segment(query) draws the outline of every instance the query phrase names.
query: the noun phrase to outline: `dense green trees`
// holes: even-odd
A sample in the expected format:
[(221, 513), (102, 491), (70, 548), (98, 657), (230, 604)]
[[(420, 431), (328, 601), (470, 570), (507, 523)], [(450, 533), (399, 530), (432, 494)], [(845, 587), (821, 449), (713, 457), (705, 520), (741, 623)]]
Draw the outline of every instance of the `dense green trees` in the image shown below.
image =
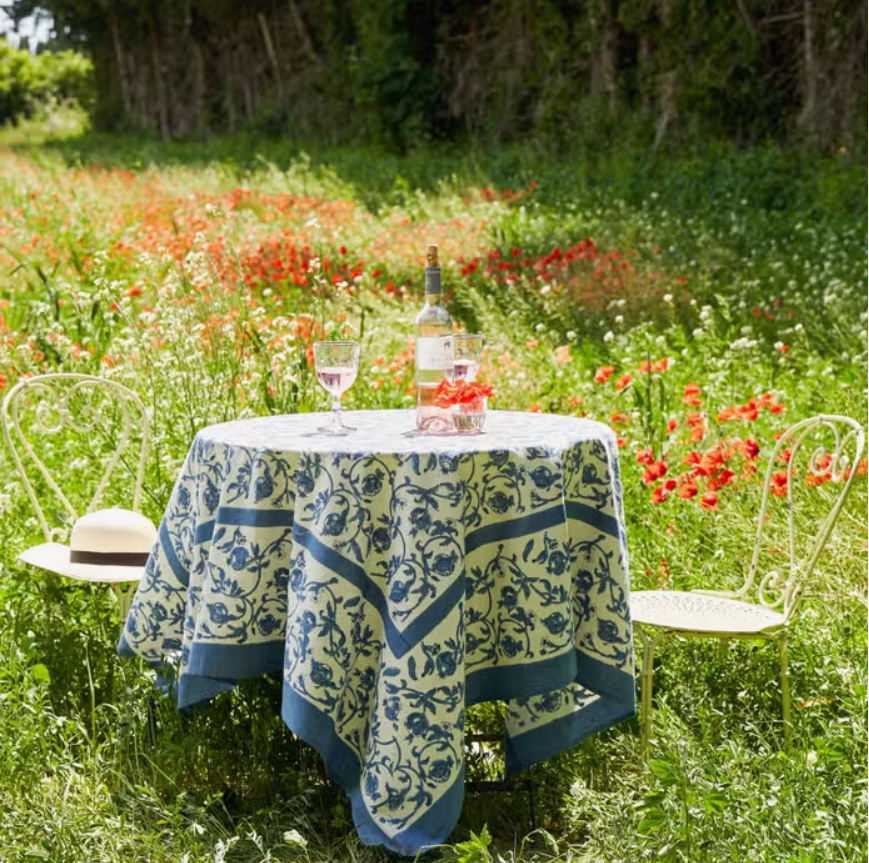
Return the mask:
[(46, 52), (35, 55), (26, 50), (14, 47), (6, 39), (0, 38), (0, 126), (29, 116), (40, 106), (48, 102), (74, 101), (88, 108), (92, 100), (92, 69), (90, 61), (81, 54), (70, 51)]
[(799, 136), (823, 147), (847, 144), (865, 121), (867, 12), (865, 0), (249, 0), (245, 4), (216, 0), (14, 0), (13, 15), (24, 16), (38, 5), (53, 14), (58, 39), (86, 45), (98, 72), (97, 122), (148, 129), (166, 137), (236, 129), (254, 122), (281, 132), (330, 140), (378, 139), (400, 147), (427, 138), (515, 139), (537, 134), (551, 140), (606, 139), (609, 132), (641, 129), (651, 145), (683, 133), (723, 136), (742, 141)]

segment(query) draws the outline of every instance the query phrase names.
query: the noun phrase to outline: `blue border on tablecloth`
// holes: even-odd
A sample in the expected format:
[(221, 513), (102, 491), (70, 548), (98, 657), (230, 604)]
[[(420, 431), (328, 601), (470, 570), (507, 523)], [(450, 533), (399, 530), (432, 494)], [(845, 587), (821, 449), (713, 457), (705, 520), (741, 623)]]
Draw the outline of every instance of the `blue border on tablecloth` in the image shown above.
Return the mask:
[(631, 704), (635, 704), (635, 679), (633, 671), (629, 673), (615, 666), (604, 662), (584, 652), (580, 649), (576, 649), (575, 653), (577, 664), (577, 668), (574, 680), (584, 687), (598, 694), (619, 700), (624, 699), (630, 699)]
[(284, 668), (285, 638), (243, 645), (213, 644), (205, 642), (194, 642), (190, 649), (185, 674), (235, 680), (246, 677), (254, 677), (280, 670)]
[[(492, 666), (468, 672), (466, 678), (466, 701), (468, 705), (488, 701), (527, 697), (563, 687), (575, 680), (577, 664), (574, 650), (569, 649), (551, 658), (532, 663), (521, 663)], [(508, 697), (503, 694), (509, 692)]]
[(164, 519), (161, 523), (158, 534), (161, 547), (171, 570), (183, 587), (187, 587), (189, 583), (189, 571), (181, 562), (178, 558), (174, 548)]
[[(569, 501), (527, 515), (491, 524), (470, 531), (465, 537), (465, 550), (469, 552), (489, 543), (522, 536), (556, 526), (564, 521), (565, 517), (596, 527), (616, 537), (620, 537), (617, 518), (581, 502)], [(213, 519), (196, 526), (194, 543), (198, 544), (210, 540), (216, 526), (241, 526), (266, 528), (279, 527), (291, 527), (295, 524), (293, 510), (276, 510), (223, 506), (217, 510)]]
[(634, 716), (636, 711), (633, 699), (628, 703), (602, 697), (588, 706), (561, 719), (549, 722), (542, 726), (514, 736), (506, 736), (506, 773), (511, 774), (567, 751), (592, 734), (597, 733), (619, 722)]
[(620, 532), (618, 519), (600, 510), (578, 501), (566, 500), (564, 504), (564, 509), (568, 518), (595, 527), (612, 536), (621, 539), (623, 534)]
[(636, 685), (634, 673), (617, 668), (576, 649), (572, 654), (576, 663), (576, 672), (571, 681), (600, 696), (599, 700), (577, 712), (515, 736), (506, 736), (506, 764), (508, 773), (513, 773), (566, 751), (586, 738), (636, 714)]
[(194, 545), (198, 545), (211, 540), (216, 526), (241, 526), (267, 528), (281, 528), (292, 527), (294, 523), (294, 510), (271, 510), (223, 506), (217, 510), (213, 519), (197, 525), (194, 534)]
[(319, 752), (323, 759), (329, 777), (343, 788), (351, 800), (353, 819), (358, 835), (364, 844), (382, 846), (392, 851), (412, 857), (425, 847), (441, 844), (449, 837), (460, 815), (464, 799), (464, 764), (453, 783), (443, 796), (426, 811), (414, 824), (392, 837), (384, 833), (373, 820), (362, 797), (360, 760), (357, 755), (336, 733), (331, 719), (302, 697), (284, 681), (281, 716), (290, 730)]
[(464, 540), (465, 553), (467, 554), (485, 545), (520, 537), (565, 524), (565, 512), (563, 504), (558, 505), (520, 517), (493, 523), (468, 532)]
[[(466, 679), (466, 703), (470, 705), (482, 702), (534, 696), (577, 682), (595, 693), (618, 699), (634, 698), (634, 675), (624, 673), (575, 649), (538, 662), (492, 666), (468, 672)], [(234, 645), (197, 642), (192, 646), (186, 671), (177, 683), (176, 694), (179, 709), (185, 709), (234, 687), (239, 679), (256, 677), (283, 670), (285, 643), (283, 639), (256, 644)], [(138, 658), (122, 634), (117, 651), (121, 657)], [(159, 669), (163, 663), (149, 662)]]
[[(192, 646), (188, 664), (178, 683), (176, 695), (179, 708), (185, 709), (231, 688), (242, 678), (252, 678), (283, 670), (285, 642), (281, 640), (255, 644), (239, 645), (196, 643)], [(574, 650), (568, 650), (560, 654), (539, 662), (489, 667), (469, 672), (466, 678), (466, 704), (474, 704), (485, 701), (532, 696), (568, 685), (576, 679), (578, 669)], [(134, 653), (122, 636), (118, 652), (123, 656), (135, 657)], [(214, 684), (214, 692), (209, 687), (209, 682)], [(593, 688), (588, 682), (583, 684)]]
[[(534, 696), (563, 687), (574, 682), (598, 694), (620, 700), (635, 698), (634, 677), (575, 648), (536, 663), (522, 663), (493, 666), (468, 672), (465, 682), (467, 704)], [(195, 678), (221, 684), (214, 693), (226, 691), (225, 683), (233, 687), (239, 679), (255, 677), (284, 670), (285, 641), (281, 639), (253, 644), (239, 645), (196, 643), (192, 646), (187, 667), (179, 682), (179, 707), (188, 707), (209, 697), (207, 687), (195, 685)], [(118, 650), (119, 655), (133, 658), (137, 656), (122, 634)]]

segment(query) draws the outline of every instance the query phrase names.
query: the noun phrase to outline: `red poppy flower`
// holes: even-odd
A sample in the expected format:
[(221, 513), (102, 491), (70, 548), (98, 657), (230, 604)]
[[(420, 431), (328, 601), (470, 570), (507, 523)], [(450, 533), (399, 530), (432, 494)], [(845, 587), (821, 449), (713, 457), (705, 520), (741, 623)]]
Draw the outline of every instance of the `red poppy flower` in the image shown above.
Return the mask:
[(615, 370), (613, 366), (608, 366), (604, 367), (599, 367), (596, 371), (594, 377), (594, 381), (601, 384), (605, 383), (614, 372)]
[(681, 486), (678, 493), (680, 498), (685, 499), (690, 499), (698, 494), (699, 490), (696, 484), (692, 481), (688, 481)]
[(667, 472), (667, 465), (662, 461), (658, 461), (653, 463), (644, 471), (643, 478), (643, 482), (648, 485), (653, 483), (658, 479), (664, 476)]
[(738, 444), (738, 447), (742, 455), (746, 458), (752, 460), (756, 459), (759, 454), (760, 450), (759, 444), (754, 439), (748, 438)]
[(787, 495), (788, 491), (788, 472), (786, 469), (774, 473), (771, 478), (771, 491), (774, 496), (779, 497), (783, 497)]
[(704, 438), (707, 430), (705, 421), (701, 424), (693, 426), (689, 434), (689, 440), (694, 443), (700, 443)]
[(663, 485), (654, 489), (651, 498), (651, 502), (655, 504), (661, 504), (670, 496), (670, 490)]
[(830, 473), (820, 474), (810, 471), (806, 474), (806, 485), (811, 486), (817, 486), (821, 485), (825, 482), (830, 481), (832, 477)]
[(639, 369), (639, 373), (644, 374), (652, 372), (658, 372), (658, 373), (666, 371), (669, 365), (669, 358), (664, 357), (660, 359), (652, 362), (643, 360), (640, 364)]
[(632, 380), (632, 376), (629, 372), (620, 377), (617, 381), (615, 387), (617, 392), (619, 392), (629, 385)]
[(717, 492), (705, 492), (700, 498), (700, 506), (705, 509), (714, 510), (718, 508), (718, 497)]
[(459, 404), (470, 404), (482, 398), (491, 398), (495, 396), (495, 392), (491, 385), (479, 381), (471, 382), (459, 381), (452, 383), (447, 380), (443, 380), (436, 389), (434, 403), (437, 407), (446, 408)]

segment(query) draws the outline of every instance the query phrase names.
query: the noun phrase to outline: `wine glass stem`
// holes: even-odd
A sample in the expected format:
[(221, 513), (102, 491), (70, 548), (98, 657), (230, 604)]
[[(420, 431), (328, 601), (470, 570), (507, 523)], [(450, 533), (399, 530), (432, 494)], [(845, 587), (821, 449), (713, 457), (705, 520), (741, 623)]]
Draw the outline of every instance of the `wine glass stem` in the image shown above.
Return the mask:
[(333, 430), (339, 430), (343, 429), (343, 425), (340, 414), (341, 410), (340, 405), (340, 396), (333, 396), (331, 420), (331, 426)]

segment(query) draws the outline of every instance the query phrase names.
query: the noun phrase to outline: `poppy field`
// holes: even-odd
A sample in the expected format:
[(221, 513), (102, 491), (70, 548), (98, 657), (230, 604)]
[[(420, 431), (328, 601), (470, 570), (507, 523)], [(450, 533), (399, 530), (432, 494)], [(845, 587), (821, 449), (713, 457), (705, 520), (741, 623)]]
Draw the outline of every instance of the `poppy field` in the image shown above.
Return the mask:
[[(363, 344), (359, 378), (344, 398), (345, 408), (409, 408), (415, 404), (412, 323), (421, 304), (425, 245), (439, 244), (448, 308), (462, 330), (486, 335), (483, 379), (494, 389), (491, 408), (570, 414), (604, 422), (618, 433), (633, 589), (737, 588), (751, 556), (766, 460), (784, 429), (817, 413), (844, 414), (866, 425), (866, 217), (859, 159), (840, 154), (808, 164), (773, 150), (685, 157), (644, 173), (632, 161), (605, 160), (594, 170), (525, 153), (390, 160), (344, 153), (209, 152), (202, 145), (148, 145), (76, 138), (34, 146), (10, 135), (0, 149), (0, 398), (22, 377), (57, 371), (104, 375), (137, 391), (153, 418), (143, 510), (157, 524), (190, 444), (199, 428), (231, 418), (327, 409), (312, 371), (313, 341), (349, 337)], [(634, 719), (534, 769), (540, 829), (532, 833), (524, 795), (469, 795), (453, 844), (421, 858), (446, 861), (769, 861), (817, 863), (866, 859), (866, 459), (805, 596), (791, 643), (793, 734), (786, 743), (781, 725), (776, 652), (764, 643), (666, 640), (658, 655), (654, 742), (644, 760)], [(43, 536), (5, 450), (0, 468), (0, 861), (136, 861), (377, 861), (388, 855), (358, 844), (345, 800), (323, 783), (313, 752), (299, 752), (277, 712), (279, 680), (250, 681), (190, 716), (180, 717), (169, 700), (155, 700), (159, 734), (146, 734), (155, 675), (142, 665), (118, 658), (114, 600), (109, 592), (26, 569), (16, 555)], [(82, 499), (96, 474), (86, 447), (47, 437), (40, 452), (72, 495)], [(807, 521), (837, 492), (834, 471), (789, 474), (786, 452), (772, 473), (772, 503), (787, 501), (790, 481), (813, 493)], [(495, 778), (499, 755), (482, 749), (469, 756), (470, 774)], [(498, 708), (484, 704), (471, 711), (473, 728), (498, 728)], [(761, 548), (767, 570), (786, 554), (785, 541), (771, 538)], [(124, 501), (123, 482), (108, 494)]]

